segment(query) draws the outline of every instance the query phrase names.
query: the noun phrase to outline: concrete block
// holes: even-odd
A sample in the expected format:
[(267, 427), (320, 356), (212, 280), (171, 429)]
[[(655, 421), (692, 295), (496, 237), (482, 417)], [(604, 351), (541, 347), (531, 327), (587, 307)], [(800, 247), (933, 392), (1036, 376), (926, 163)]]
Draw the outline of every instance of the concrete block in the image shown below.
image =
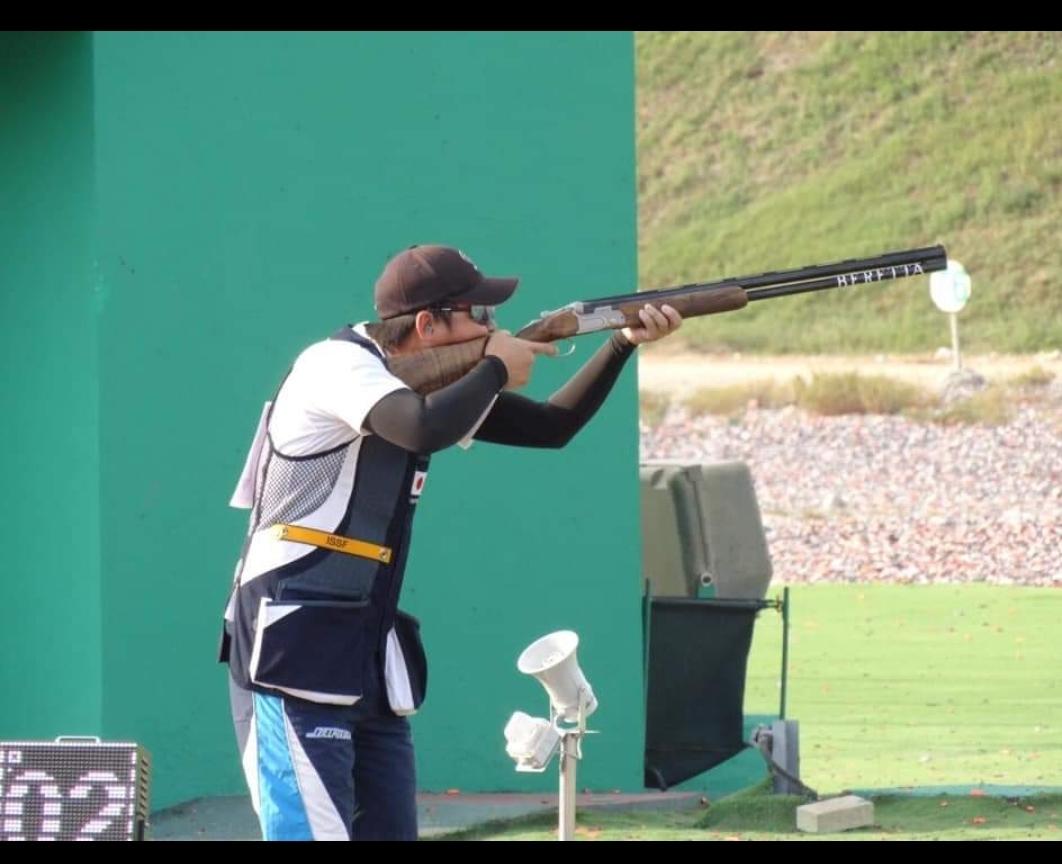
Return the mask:
[(837, 832), (874, 825), (874, 810), (872, 802), (853, 795), (849, 795), (803, 805), (797, 808), (797, 828), (802, 831), (813, 833), (824, 833)]

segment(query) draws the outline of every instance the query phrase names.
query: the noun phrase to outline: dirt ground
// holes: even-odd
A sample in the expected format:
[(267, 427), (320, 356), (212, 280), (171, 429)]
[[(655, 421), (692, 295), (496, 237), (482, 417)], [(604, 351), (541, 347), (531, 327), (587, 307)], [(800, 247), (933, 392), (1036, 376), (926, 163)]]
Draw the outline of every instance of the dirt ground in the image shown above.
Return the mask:
[[(815, 373), (857, 372), (863, 375), (882, 375), (899, 379), (938, 391), (955, 367), (949, 355), (878, 355), (874, 356), (784, 355), (703, 354), (658, 349), (640, 354), (638, 371), (640, 390), (681, 397), (702, 388), (721, 387), (770, 378), (786, 382), (796, 375), (808, 379)], [(963, 368), (975, 371), (991, 382), (1005, 381), (1037, 367), (1054, 374), (1056, 382), (1062, 380), (1062, 351), (1056, 350), (1039, 354), (1023, 355), (994, 354), (961, 356)]]

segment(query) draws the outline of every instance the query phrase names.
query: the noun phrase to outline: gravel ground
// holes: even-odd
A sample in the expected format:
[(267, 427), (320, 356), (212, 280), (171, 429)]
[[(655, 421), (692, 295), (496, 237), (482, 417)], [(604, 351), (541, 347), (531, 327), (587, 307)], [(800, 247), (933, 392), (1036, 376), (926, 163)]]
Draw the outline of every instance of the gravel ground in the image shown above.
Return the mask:
[(851, 415), (824, 418), (793, 408), (747, 411), (737, 419), (714, 416), (689, 417), (681, 407), (672, 407), (656, 428), (642, 427), (642, 459), (677, 459), (701, 462), (743, 460), (750, 466), (764, 520), (776, 581), (787, 583), (870, 581), (917, 584), (978, 582), (1062, 587), (1062, 399), (1050, 398), (1017, 405), (1011, 422), (999, 427), (919, 423), (899, 416)]

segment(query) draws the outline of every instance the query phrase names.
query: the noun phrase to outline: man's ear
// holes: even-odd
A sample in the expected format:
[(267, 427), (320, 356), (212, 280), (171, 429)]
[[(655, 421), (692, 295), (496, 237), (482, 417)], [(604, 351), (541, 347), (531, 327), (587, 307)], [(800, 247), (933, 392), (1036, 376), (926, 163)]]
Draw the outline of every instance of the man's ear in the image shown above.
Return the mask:
[(427, 310), (421, 310), (416, 313), (415, 324), (415, 328), (418, 336), (422, 340), (426, 340), (430, 341), (434, 328), (434, 316)]

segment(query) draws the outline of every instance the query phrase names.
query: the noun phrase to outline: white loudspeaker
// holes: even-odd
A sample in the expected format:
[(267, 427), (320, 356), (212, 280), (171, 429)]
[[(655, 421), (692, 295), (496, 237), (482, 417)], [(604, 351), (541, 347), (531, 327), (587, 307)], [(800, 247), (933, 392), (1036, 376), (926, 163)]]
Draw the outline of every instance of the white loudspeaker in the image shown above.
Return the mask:
[(526, 771), (539, 772), (544, 771), (559, 747), (560, 736), (547, 719), (532, 717), (523, 712), (518, 711), (513, 714), (503, 731), (507, 742), (506, 752), (517, 762), (517, 771)]
[(517, 667), (520, 672), (536, 677), (546, 689), (555, 712), (567, 722), (577, 722), (581, 692), (586, 706), (584, 715), (588, 717), (597, 708), (598, 702), (576, 659), (576, 649), (580, 640), (575, 632), (565, 630), (552, 633), (537, 640), (525, 649), (518, 658)]

